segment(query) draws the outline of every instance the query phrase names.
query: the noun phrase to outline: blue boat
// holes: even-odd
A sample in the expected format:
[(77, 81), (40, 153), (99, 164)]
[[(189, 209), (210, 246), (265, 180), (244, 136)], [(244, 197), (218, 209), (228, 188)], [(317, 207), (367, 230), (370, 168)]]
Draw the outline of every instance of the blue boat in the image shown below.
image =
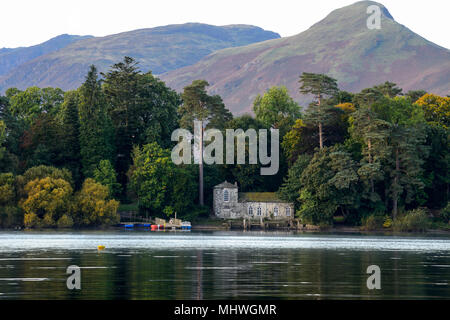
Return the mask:
[(181, 229), (184, 230), (191, 230), (191, 223), (189, 221), (185, 221), (181, 223)]

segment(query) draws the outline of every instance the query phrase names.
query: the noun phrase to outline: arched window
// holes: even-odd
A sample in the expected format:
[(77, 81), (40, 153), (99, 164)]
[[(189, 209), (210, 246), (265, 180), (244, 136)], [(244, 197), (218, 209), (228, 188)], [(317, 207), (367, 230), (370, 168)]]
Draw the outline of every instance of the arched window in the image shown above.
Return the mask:
[(248, 207), (248, 212), (249, 216), (253, 216), (253, 207), (251, 206)]
[(261, 216), (262, 211), (261, 207), (258, 207), (257, 210), (257, 215), (260, 216)]
[(286, 216), (291, 216), (291, 208), (290, 207), (286, 207)]
[(279, 207), (275, 207), (274, 210), (274, 216), (278, 216), (279, 209), (277, 208)]
[(223, 197), (224, 202), (229, 202), (229, 192), (228, 190), (224, 190)]

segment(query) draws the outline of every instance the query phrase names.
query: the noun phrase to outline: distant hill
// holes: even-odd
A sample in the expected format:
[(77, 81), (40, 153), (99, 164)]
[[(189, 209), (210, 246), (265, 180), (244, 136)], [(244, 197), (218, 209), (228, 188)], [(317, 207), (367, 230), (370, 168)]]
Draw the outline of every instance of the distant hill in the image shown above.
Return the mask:
[(83, 39), (91, 38), (93, 36), (83, 36), (63, 34), (35, 46), (14, 48), (4, 48), (0, 49), (0, 76), (7, 75), (12, 70), (18, 66), (43, 55), (50, 53), (65, 47), (70, 44)]
[[(357, 92), (364, 88), (379, 84), (388, 80), (395, 82), (405, 89), (423, 89), (442, 95), (450, 94), (450, 51), (424, 39), (396, 21), (383, 5), (370, 1), (362, 1), (331, 12), (328, 16), (305, 31), (295, 36), (272, 40), (237, 48), (228, 48), (211, 54), (193, 65), (161, 75), (168, 85), (179, 91), (195, 79), (206, 79), (210, 84), (210, 92), (221, 95), (229, 109), (235, 114), (239, 114), (251, 111), (252, 102), (257, 94), (262, 93), (272, 86), (285, 85), (295, 99), (304, 106), (311, 101), (298, 93), (298, 76), (303, 72), (325, 73), (338, 79), (341, 89)], [(368, 5), (377, 4), (382, 8), (381, 30), (369, 30), (366, 25), (368, 16), (366, 12)]]
[[(59, 87), (65, 90), (77, 88), (83, 81), (90, 65), (95, 64), (100, 71), (105, 71), (113, 64), (123, 60), (123, 56), (130, 56), (139, 61), (140, 70), (147, 71), (151, 70), (155, 75), (196, 63), (202, 58), (211, 53), (220, 49), (245, 45), (266, 40), (280, 38), (278, 34), (270, 31), (266, 31), (258, 27), (246, 25), (215, 26), (196, 23), (172, 25), (132, 31), (101, 37), (94, 37), (75, 42), (56, 51), (40, 56), (9, 69), (9, 73), (0, 78), (0, 92), (10, 87), (17, 87), (21, 89), (34, 85), (42, 87), (50, 86)], [(7, 50), (4, 54), (14, 57), (15, 52)], [(0, 66), (2, 60), (0, 50)]]

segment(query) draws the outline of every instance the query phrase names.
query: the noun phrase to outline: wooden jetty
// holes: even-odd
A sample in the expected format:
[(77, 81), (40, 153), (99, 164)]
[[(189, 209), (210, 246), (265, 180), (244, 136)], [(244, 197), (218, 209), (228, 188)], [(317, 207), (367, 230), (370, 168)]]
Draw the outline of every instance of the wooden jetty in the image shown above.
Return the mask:
[(296, 229), (295, 221), (292, 219), (284, 219), (270, 220), (266, 220), (262, 218), (256, 219), (251, 219), (245, 218), (241, 220), (236, 219), (232, 220), (227, 220), (223, 225), (229, 229), (237, 229), (250, 230), (254, 229), (261, 230), (280, 229), (289, 230)]

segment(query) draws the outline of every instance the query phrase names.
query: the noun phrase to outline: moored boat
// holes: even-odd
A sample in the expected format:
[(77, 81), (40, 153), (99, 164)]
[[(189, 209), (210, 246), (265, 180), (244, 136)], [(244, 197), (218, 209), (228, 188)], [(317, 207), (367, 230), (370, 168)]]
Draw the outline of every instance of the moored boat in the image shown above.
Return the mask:
[(181, 229), (184, 230), (191, 230), (191, 223), (188, 221), (184, 221), (182, 222), (181, 223)]

